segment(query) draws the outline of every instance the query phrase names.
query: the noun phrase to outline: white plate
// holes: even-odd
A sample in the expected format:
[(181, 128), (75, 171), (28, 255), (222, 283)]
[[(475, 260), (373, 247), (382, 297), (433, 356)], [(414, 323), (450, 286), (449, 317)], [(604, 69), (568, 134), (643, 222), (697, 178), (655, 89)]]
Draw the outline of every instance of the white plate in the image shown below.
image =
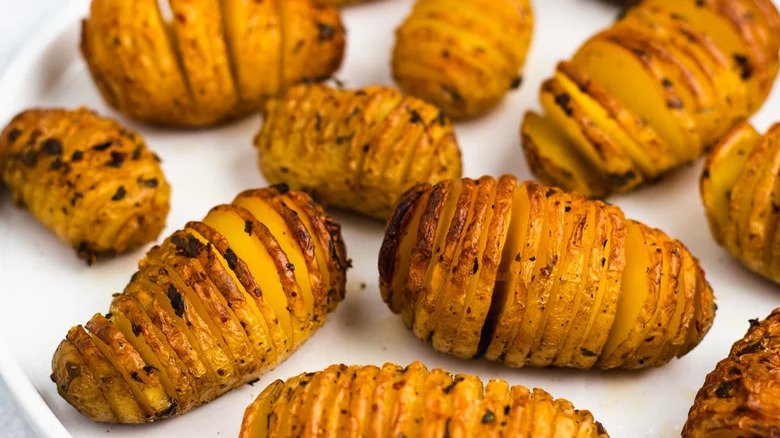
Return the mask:
[[(245, 406), (272, 380), (323, 368), (333, 363), (378, 364), (388, 361), (405, 364), (419, 359), (429, 366), (476, 374), (486, 379), (500, 377), (516, 384), (545, 388), (555, 396), (570, 399), (578, 408), (590, 409), (614, 437), (678, 437), (694, 396), (705, 376), (745, 332), (748, 318), (763, 317), (780, 304), (779, 288), (750, 274), (730, 258), (711, 238), (698, 195), (699, 164), (668, 176), (662, 183), (613, 200), (630, 215), (681, 239), (702, 262), (715, 291), (720, 309), (710, 334), (692, 353), (659, 369), (642, 372), (604, 372), (530, 368), (515, 370), (482, 361), (460, 360), (437, 353), (415, 338), (379, 299), (376, 258), (383, 231), (382, 224), (338, 213), (354, 268), (349, 273), (347, 300), (328, 319), (323, 329), (286, 362), (263, 377), (254, 387), (246, 386), (184, 416), (150, 425), (116, 426), (94, 423), (81, 416), (59, 396), (49, 377), (51, 355), (70, 326), (87, 321), (94, 313), (107, 311), (112, 293), (123, 289), (144, 249), (89, 268), (76, 258), (73, 251), (2, 195), (0, 210), (0, 373), (38, 433), (43, 437), (76, 436), (148, 437), (181, 436), (236, 436)], [(163, 160), (164, 170), (173, 187), (172, 208), (164, 236), (191, 219), (200, 219), (213, 205), (230, 201), (240, 190), (264, 185), (250, 140), (261, 124), (257, 116), (214, 129), (193, 132), (147, 128), (124, 118), (103, 104), (77, 51), (79, 19), (88, 10), (87, 0), (69, 2), (52, 25), (42, 28), (37, 38), (21, 53), (0, 82), (0, 124), (22, 109), (35, 106), (90, 106), (139, 130)], [(537, 88), (559, 59), (569, 56), (588, 36), (612, 22), (617, 11), (596, 0), (536, 0), (537, 28), (522, 90), (512, 93), (500, 107), (482, 119), (457, 126), (467, 175), (513, 173), (522, 179), (530, 177), (519, 146), (518, 126), (525, 109), (536, 107)], [(371, 84), (392, 84), (388, 66), (394, 31), (410, 8), (411, 0), (387, 0), (346, 9), (343, 17), (349, 32), (348, 53), (339, 76), (350, 88)], [(771, 113), (780, 113), (780, 97), (775, 93), (754, 121), (763, 130), (772, 122)]]

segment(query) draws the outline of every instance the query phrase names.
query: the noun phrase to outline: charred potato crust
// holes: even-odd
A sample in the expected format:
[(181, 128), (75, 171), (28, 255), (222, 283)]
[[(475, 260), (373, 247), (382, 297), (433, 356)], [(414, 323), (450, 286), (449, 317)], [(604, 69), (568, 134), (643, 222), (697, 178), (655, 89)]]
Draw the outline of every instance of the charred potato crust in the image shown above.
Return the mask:
[(268, 386), (246, 410), (239, 438), (294, 437), (300, 436), (335, 437), (403, 437), (410, 438), (433, 437), (512, 437), (605, 438), (609, 436), (603, 426), (587, 410), (577, 410), (565, 399), (554, 399), (542, 389), (530, 390), (522, 386), (511, 386), (501, 379), (494, 379), (484, 385), (478, 377), (467, 375), (453, 375), (442, 369), (428, 370), (422, 363), (416, 362), (406, 367), (387, 363), (383, 367), (334, 365), (321, 372), (303, 374), (283, 382), (279, 380)]
[(266, 99), (276, 96), (293, 84), (306, 80), (319, 80), (331, 76), (339, 67), (344, 54), (345, 32), (337, 9), (314, 0), (280, 0), (258, 1), (232, 0), (168, 0), (174, 17), (169, 22), (164, 19), (157, 0), (116, 1), (112, 0), (92, 0), (89, 17), (82, 22), (81, 50), (96, 86), (109, 104), (128, 116), (151, 124), (198, 127), (220, 123), (258, 110)]
[(697, 261), (682, 244), (659, 231), (625, 218), (618, 208), (531, 182), (519, 185), (514, 177), (446, 180), (434, 185), (420, 184), (403, 195), (389, 224), (379, 256), (380, 290), (386, 303), (422, 341), (430, 341), (436, 350), (464, 358), (485, 358), (517, 368), (525, 365), (612, 369), (640, 369), (659, 366), (687, 353), (699, 343), (712, 325), (715, 309), (712, 291)]
[(751, 320), (747, 335), (732, 346), (729, 356), (717, 364), (716, 368), (706, 378), (704, 384), (698, 393), (682, 432), (682, 438), (713, 437), (734, 438), (741, 437), (772, 438), (780, 436), (780, 371), (780, 309), (775, 309), (764, 321)]
[(52, 109), (28, 110), (16, 116), (0, 135), (0, 179), (9, 189), (16, 205), (27, 210), (61, 239), (71, 244), (79, 255), (90, 264), (99, 258), (125, 252), (156, 239), (164, 227), (169, 207), (170, 188), (163, 174), (157, 157), (149, 151), (141, 137), (111, 120), (100, 117), (90, 110), (80, 108), (76, 110)]
[(115, 294), (109, 314), (95, 316), (84, 326), (73, 327), (54, 354), (52, 379), (62, 397), (87, 417), (100, 422), (139, 423), (159, 420), (186, 412), (256, 378), (284, 360), (322, 325), (326, 316), (344, 297), (347, 259), (339, 228), (310, 197), (281, 185), (242, 193), (231, 204), (215, 207), (202, 222), (191, 222), (148, 253), (122, 294)]
[(388, 218), (398, 196), (414, 184), (424, 182), (434, 183), (443, 179), (461, 177), (461, 158), (452, 123), (435, 107), (418, 99), (404, 96), (396, 90), (384, 87), (368, 87), (353, 91), (333, 89), (319, 84), (293, 86), (281, 99), (271, 101), (266, 105), (264, 125), (254, 140), (259, 152), (259, 165), (266, 179), (273, 183), (285, 183), (294, 189), (308, 192), (325, 205), (348, 208), (379, 219)]

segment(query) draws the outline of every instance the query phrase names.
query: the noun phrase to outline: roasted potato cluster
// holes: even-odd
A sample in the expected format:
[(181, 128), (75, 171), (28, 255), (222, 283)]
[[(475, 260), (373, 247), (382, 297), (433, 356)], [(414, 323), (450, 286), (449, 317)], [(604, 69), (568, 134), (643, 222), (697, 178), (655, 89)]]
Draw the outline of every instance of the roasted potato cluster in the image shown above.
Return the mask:
[(698, 393), (682, 432), (682, 438), (701, 438), (710, 437), (733, 438), (745, 437), (756, 438), (774, 438), (780, 436), (780, 308), (777, 308), (764, 321), (750, 320), (750, 328), (744, 338), (738, 341), (732, 346), (729, 357), (718, 363), (715, 369), (706, 378), (703, 386)]
[(483, 113), (498, 103), (509, 90), (520, 86), (522, 79), (521, 72), (530, 44), (533, 31), (533, 17), (530, 1), (524, 0), (417, 0), (410, 15), (396, 32), (396, 40), (392, 61), (393, 75), (400, 87), (407, 93), (433, 103), (455, 118), (473, 117)]
[(577, 410), (565, 399), (556, 399), (541, 389), (530, 390), (522, 386), (511, 386), (503, 380), (495, 379), (484, 385), (478, 377), (462, 374), (454, 376), (441, 369), (428, 370), (418, 361), (406, 367), (386, 363), (383, 367), (334, 365), (320, 372), (302, 374), (283, 382), (279, 380), (268, 386), (246, 410), (239, 438), (296, 437), (302, 436), (333, 437), (403, 437), (410, 438), (433, 437), (462, 437), (607, 438), (608, 434), (599, 422), (595, 422), (590, 412)]
[(775, 282), (780, 284), (780, 235), (778, 225), (780, 217), (780, 124), (774, 124), (763, 137), (748, 122), (742, 122), (733, 129), (714, 149), (708, 156), (701, 178), (701, 194), (712, 232), (716, 240), (751, 270)]
[(155, 240), (164, 227), (169, 207), (170, 188), (161, 170), (158, 158), (149, 151), (141, 137), (112, 120), (106, 119), (84, 108), (75, 110), (53, 109), (28, 110), (15, 116), (0, 136), (0, 179), (10, 190), (16, 205), (27, 210), (61, 239), (71, 244), (80, 257), (91, 263), (99, 258), (121, 253)]
[(322, 325), (328, 312), (344, 298), (347, 260), (339, 228), (309, 196), (279, 187), (243, 192), (230, 204), (213, 208), (202, 222), (192, 222), (150, 251), (124, 291), (114, 297), (109, 314), (95, 316), (84, 326), (72, 327), (52, 358), (53, 378), (61, 395), (83, 414), (98, 422), (143, 423), (181, 414), (257, 377), (286, 358)]
[(259, 165), (268, 182), (289, 184), (291, 188), (311, 192), (322, 204), (348, 208), (383, 220), (391, 214), (395, 200), (410, 186), (423, 182), (433, 183), (446, 178), (458, 178), (461, 174), (461, 159), (452, 124), (437, 108), (416, 98), (406, 97), (394, 89), (383, 87), (368, 87), (354, 91), (338, 90), (319, 84), (293, 86), (282, 99), (270, 101), (266, 107), (264, 125), (254, 141), (259, 151)]
[(603, 197), (615, 192), (626, 192), (645, 182), (654, 180), (670, 170), (696, 159), (738, 122), (757, 111), (768, 95), (778, 71), (778, 50), (780, 46), (780, 15), (769, 0), (644, 0), (628, 11), (622, 19), (584, 44), (569, 62), (560, 63), (553, 77), (543, 83), (540, 95), (544, 116), (529, 111), (523, 122), (522, 135), (525, 152), (532, 171), (546, 183), (594, 197)]
[(340, 65), (344, 52), (345, 32), (337, 9), (320, 4), (318, 0), (253, 1), (235, 0), (169, 0), (174, 19), (169, 22), (164, 19), (157, 0), (136, 0), (130, 1), (92, 0), (90, 17), (83, 22), (81, 50), (96, 84), (106, 101), (121, 112), (148, 123), (181, 126), (204, 126), (228, 120), (258, 109), (264, 100), (303, 80), (314, 80), (330, 76)]
[(715, 313), (712, 291), (698, 262), (682, 244), (659, 231), (625, 218), (619, 208), (530, 182), (519, 185), (514, 177), (445, 180), (433, 186), (422, 184), (410, 189), (401, 199), (388, 227), (379, 257), (380, 285), (383, 298), (421, 340), (430, 340), (436, 350), (465, 358), (484, 357), (516, 368), (524, 365), (638, 369), (662, 365), (694, 348), (710, 328)]

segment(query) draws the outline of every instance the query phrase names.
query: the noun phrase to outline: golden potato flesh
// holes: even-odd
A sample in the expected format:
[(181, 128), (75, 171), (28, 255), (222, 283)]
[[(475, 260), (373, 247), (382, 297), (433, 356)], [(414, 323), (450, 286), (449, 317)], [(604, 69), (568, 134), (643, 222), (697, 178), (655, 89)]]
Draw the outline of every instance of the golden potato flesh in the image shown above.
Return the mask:
[(615, 24), (586, 41), (576, 52), (570, 61), (559, 64), (554, 76), (543, 83), (540, 97), (544, 114), (528, 113), (522, 127), (522, 142), (531, 170), (545, 183), (594, 198), (631, 190), (643, 183), (655, 181), (671, 170), (696, 160), (738, 123), (757, 111), (766, 98), (778, 71), (778, 51), (780, 43), (777, 33), (780, 15), (772, 3), (765, 0), (644, 0), (628, 10)]
[(392, 63), (394, 78), (402, 89), (409, 94), (433, 103), (455, 118), (465, 118), (480, 115), (498, 103), (509, 90), (520, 86), (522, 79), (521, 72), (530, 44), (533, 31), (533, 15), (529, 0), (460, 0), (455, 3), (448, 0), (417, 0), (411, 13), (397, 31)]
[(136, 0), (130, 1), (92, 0), (89, 18), (83, 20), (81, 50), (97, 87), (107, 102), (126, 115), (151, 124), (182, 126), (205, 126), (229, 120), (259, 109), (263, 101), (279, 94), (295, 83), (329, 77), (339, 68), (344, 53), (345, 35), (338, 10), (314, 0), (255, 1), (237, 0), (168, 0), (173, 18), (169, 21), (163, 17), (158, 0)]
[(519, 185), (513, 176), (503, 176), (497, 180), (487, 176), (476, 180), (445, 180), (433, 186), (424, 184), (412, 188), (399, 200), (398, 207), (389, 224), (379, 256), (380, 290), (386, 303), (420, 339), (430, 341), (436, 350), (464, 358), (484, 358), (514, 367), (528, 365), (612, 369), (638, 369), (659, 366), (687, 353), (699, 343), (711, 326), (715, 310), (712, 292), (696, 259), (680, 242), (640, 223), (625, 218), (619, 208), (530, 182)]
[(555, 399), (543, 390), (510, 385), (502, 379), (494, 379), (485, 384), (477, 377), (463, 374), (453, 375), (442, 369), (427, 370), (421, 363), (415, 362), (406, 367), (387, 363), (383, 367), (334, 365), (320, 372), (303, 374), (284, 381), (279, 380), (269, 385), (246, 410), (239, 438), (282, 438), (302, 436), (333, 437), (402, 437), (411, 438), (434, 437), (464, 437), (605, 438), (609, 436), (603, 426), (595, 420), (589, 411), (577, 410), (566, 399)]
[(424, 182), (432, 183), (461, 176), (461, 158), (452, 123), (434, 106), (413, 97), (405, 97), (397, 91), (387, 87), (368, 87), (354, 91), (338, 90), (317, 84), (293, 86), (282, 99), (270, 101), (266, 107), (264, 124), (255, 139), (259, 154), (259, 165), (266, 179), (273, 183), (286, 183), (293, 189), (306, 191), (327, 206), (348, 208), (381, 219), (388, 217), (397, 198), (412, 185)]
[(100, 422), (144, 423), (182, 414), (260, 376), (285, 359), (322, 325), (327, 315), (344, 297), (347, 259), (339, 228), (309, 196), (280, 186), (243, 192), (231, 204), (214, 207), (202, 222), (190, 222), (148, 253), (122, 294), (115, 295), (108, 315), (96, 315), (84, 326), (73, 327), (54, 354), (52, 378), (62, 396), (85, 416)]
[(111, 120), (103, 118), (84, 108), (71, 111), (60, 109), (30, 110), (17, 115), (0, 135), (0, 179), (9, 189), (16, 205), (27, 210), (61, 239), (72, 245), (80, 257), (91, 263), (99, 258), (125, 252), (156, 239), (164, 226), (169, 208), (170, 188), (163, 174), (157, 157), (149, 151), (141, 137)]
[(682, 431), (682, 438), (701, 438), (708, 437), (737, 438), (741, 437), (772, 438), (780, 435), (780, 322), (780, 309), (775, 309), (764, 321), (751, 320), (747, 334), (733, 345), (727, 358), (719, 362), (711, 373), (707, 375), (704, 384), (698, 393), (688, 415), (688, 419)]

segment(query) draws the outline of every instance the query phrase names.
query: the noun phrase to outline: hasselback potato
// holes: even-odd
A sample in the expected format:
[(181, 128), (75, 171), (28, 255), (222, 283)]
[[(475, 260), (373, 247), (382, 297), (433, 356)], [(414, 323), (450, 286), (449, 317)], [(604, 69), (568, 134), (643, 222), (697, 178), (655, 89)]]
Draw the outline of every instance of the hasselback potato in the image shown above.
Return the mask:
[(662, 365), (694, 348), (710, 328), (715, 312), (712, 291), (698, 262), (682, 244), (659, 231), (625, 218), (619, 208), (530, 182), (519, 185), (514, 177), (445, 180), (433, 186), (424, 183), (409, 190), (401, 199), (389, 224), (379, 256), (380, 288), (384, 300), (422, 340), (431, 341), (436, 350), (465, 358), (484, 357), (516, 368), (524, 365), (638, 369)]
[(605, 438), (609, 435), (588, 411), (577, 410), (565, 399), (554, 399), (542, 389), (530, 390), (522, 386), (511, 386), (503, 380), (495, 379), (484, 385), (478, 377), (462, 374), (454, 376), (441, 369), (428, 370), (418, 361), (406, 367), (387, 363), (383, 367), (334, 365), (320, 372), (302, 374), (283, 382), (279, 380), (269, 385), (246, 410), (239, 438), (294, 437), (364, 437), (368, 438), (391, 437), (419, 438), (472, 437), (496, 437), (571, 438), (580, 437)]
[(90, 16), (83, 22), (81, 50), (96, 84), (106, 101), (121, 112), (147, 123), (181, 126), (204, 126), (228, 120), (258, 109), (266, 98), (278, 95), (287, 87), (303, 80), (315, 80), (328, 77), (339, 68), (344, 53), (345, 35), (338, 10), (313, 0), (256, 1), (234, 0), (168, 0), (174, 18), (169, 21), (163, 17), (157, 0), (92, 0)]
[(348, 208), (383, 220), (389, 215), (398, 196), (415, 183), (434, 182), (447, 178), (458, 178), (461, 174), (461, 159), (452, 124), (437, 108), (416, 98), (406, 97), (394, 89), (374, 86), (352, 91), (333, 89), (320, 84), (292, 86), (282, 99), (270, 101), (266, 106), (264, 125), (254, 141), (259, 151), (259, 165), (266, 179), (273, 183), (286, 183), (293, 189), (311, 192), (322, 204)]
[(483, 113), (498, 103), (509, 90), (520, 86), (522, 81), (521, 71), (529, 48), (533, 31), (533, 14), (529, 0), (417, 0), (411, 13), (397, 31), (392, 61), (393, 75), (402, 90), (409, 94), (433, 103), (455, 118), (472, 117)]
[(778, 49), (780, 45), (780, 15), (769, 0), (643, 0), (610, 28), (597, 34), (581, 46), (570, 61), (559, 64), (554, 76), (542, 84), (540, 98), (545, 114), (527, 113), (522, 126), (523, 145), (531, 170), (545, 183), (595, 197), (603, 197), (615, 192), (626, 192), (645, 182), (654, 181), (670, 170), (695, 160), (740, 121), (757, 111), (768, 95), (778, 71)]
[(85, 108), (75, 110), (55, 109), (39, 109), (25, 111), (14, 117), (0, 136), (0, 179), (9, 189), (16, 205), (27, 210), (61, 239), (71, 244), (80, 257), (91, 263), (100, 258), (124, 252), (154, 240), (164, 227), (169, 207), (170, 188), (161, 170), (157, 156), (150, 152), (141, 137), (112, 120), (106, 119)]
[(147, 422), (181, 414), (255, 378), (285, 359), (322, 325), (328, 312), (344, 298), (347, 260), (339, 228), (309, 196), (282, 186), (244, 192), (231, 204), (213, 208), (202, 222), (191, 222), (149, 252), (123, 293), (114, 297), (109, 314), (97, 314), (84, 326), (73, 327), (54, 353), (52, 378), (60, 394), (83, 414), (96, 421), (128, 423)]
[(742, 122), (733, 129), (714, 149), (708, 156), (701, 178), (701, 194), (712, 232), (717, 241), (751, 270), (775, 282), (780, 284), (780, 235), (778, 225), (780, 217), (780, 124), (774, 124), (763, 137), (748, 122)]
[(703, 386), (697, 394), (682, 433), (682, 438), (700, 438), (711, 437), (734, 438), (744, 437), (757, 438), (775, 438), (780, 436), (780, 308), (777, 308), (764, 321), (751, 320), (747, 335), (732, 346), (729, 356), (718, 363), (715, 369), (706, 378)]

